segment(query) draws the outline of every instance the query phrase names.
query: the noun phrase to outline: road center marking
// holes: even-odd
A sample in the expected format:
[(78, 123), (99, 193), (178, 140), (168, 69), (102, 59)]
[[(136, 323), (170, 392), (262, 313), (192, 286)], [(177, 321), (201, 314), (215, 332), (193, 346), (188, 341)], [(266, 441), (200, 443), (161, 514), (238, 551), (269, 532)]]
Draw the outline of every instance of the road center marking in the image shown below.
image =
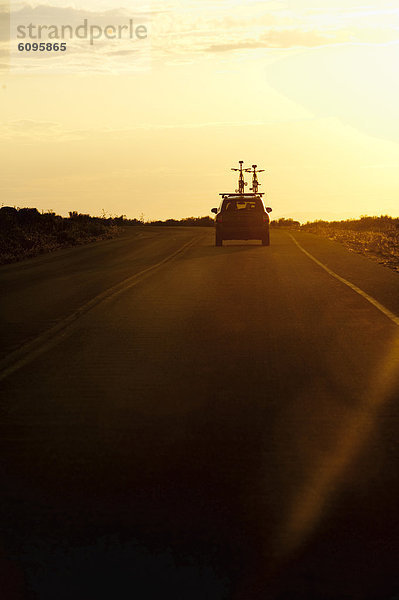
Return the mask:
[(336, 279), (347, 286), (366, 300), (376, 308), (387, 317), (396, 325), (399, 327), (399, 317), (393, 313), (374, 298), (355, 285), (349, 281), (340, 276), (330, 269), (301, 246), (301, 244), (295, 239), (293, 235), (288, 234), (301, 251), (306, 255), (314, 262), (323, 269), (329, 274)]
[(0, 382), (26, 365), (62, 340), (66, 334), (66, 330), (72, 325), (82, 316), (101, 302), (112, 298), (133, 287), (152, 272), (173, 259), (194, 244), (200, 238), (197, 236), (160, 261), (148, 267), (115, 285), (94, 297), (56, 325), (47, 330), (29, 342), (23, 345), (0, 361)]

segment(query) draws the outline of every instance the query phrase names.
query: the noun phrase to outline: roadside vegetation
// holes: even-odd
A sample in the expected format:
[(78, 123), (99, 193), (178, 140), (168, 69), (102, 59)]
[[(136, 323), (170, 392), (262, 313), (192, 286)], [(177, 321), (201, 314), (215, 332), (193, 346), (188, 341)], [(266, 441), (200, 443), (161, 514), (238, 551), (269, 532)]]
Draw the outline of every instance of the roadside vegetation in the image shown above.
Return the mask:
[[(189, 217), (178, 220), (174, 219), (145, 221), (142, 214), (139, 219), (128, 219), (123, 215), (119, 217), (108, 216), (103, 212), (103, 217), (94, 217), (74, 211), (69, 213), (69, 218), (64, 218), (52, 212), (41, 213), (35, 208), (24, 208), (0, 207), (0, 264), (6, 264), (59, 249), (111, 238), (120, 234), (123, 228), (132, 226), (143, 227), (151, 226), (168, 227), (214, 227), (214, 219), (208, 216), (202, 217)], [(320, 220), (303, 224), (293, 219), (281, 218), (271, 222), (271, 228), (296, 230), (321, 236), (340, 243), (350, 250), (367, 256), (399, 272), (399, 219), (386, 216), (374, 217), (364, 216), (357, 220), (329, 221)]]
[(0, 212), (0, 264), (10, 263), (59, 249), (87, 243), (94, 241), (113, 237), (118, 234), (118, 219), (97, 218), (75, 212), (69, 213), (69, 218), (64, 218), (52, 212), (41, 213), (35, 208), (25, 208), (17, 209), (10, 207), (1, 207)]
[(363, 215), (360, 219), (328, 222), (322, 221), (308, 222), (303, 225), (291, 219), (280, 219), (273, 223), (273, 227), (285, 227), (302, 231), (325, 237), (343, 244), (347, 248), (353, 251), (367, 256), (378, 262), (399, 272), (399, 218), (394, 218), (387, 216), (373, 217)]
[(295, 220), (291, 218), (288, 219), (284, 218), (279, 218), (281, 219), (271, 221), (270, 226), (273, 228), (280, 228), (295, 229), (300, 230), (301, 226), (300, 222)]
[(209, 217), (191, 217), (179, 220), (171, 219), (164, 221), (151, 221), (145, 222), (143, 215), (138, 219), (128, 219), (123, 215), (119, 217), (108, 216), (103, 212), (103, 217), (93, 217), (87, 214), (81, 214), (75, 211), (70, 212), (68, 218), (64, 218), (52, 212), (41, 213), (35, 208), (15, 208), (2, 206), (0, 210), (0, 264), (7, 264), (62, 248), (70, 247), (115, 237), (120, 234), (123, 227), (138, 226), (214, 226), (214, 220)]
[(181, 226), (210, 227), (214, 227), (215, 223), (213, 218), (206, 216), (204, 217), (192, 217), (184, 218), (179, 220), (173, 219), (168, 219), (164, 221), (148, 221), (145, 225), (160, 226)]

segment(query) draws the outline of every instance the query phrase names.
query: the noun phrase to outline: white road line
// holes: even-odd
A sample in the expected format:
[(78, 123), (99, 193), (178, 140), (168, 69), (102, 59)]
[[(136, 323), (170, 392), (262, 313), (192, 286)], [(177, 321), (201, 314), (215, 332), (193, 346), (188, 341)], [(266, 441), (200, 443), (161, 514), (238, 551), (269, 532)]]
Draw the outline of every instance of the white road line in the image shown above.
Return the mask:
[(25, 344), (15, 351), (10, 354), (0, 361), (0, 382), (45, 352), (59, 342), (66, 335), (65, 331), (83, 315), (103, 301), (110, 299), (138, 284), (144, 278), (152, 272), (171, 260), (194, 244), (200, 237), (196, 237), (185, 244), (177, 250), (157, 263), (139, 272), (106, 290), (93, 298), (67, 317), (31, 341)]
[(387, 317), (396, 325), (399, 327), (399, 317), (393, 313), (374, 298), (352, 283), (340, 276), (330, 269), (301, 246), (301, 244), (295, 239), (293, 235), (288, 234), (301, 251), (306, 255), (313, 261), (333, 277), (350, 288), (355, 292), (365, 299)]

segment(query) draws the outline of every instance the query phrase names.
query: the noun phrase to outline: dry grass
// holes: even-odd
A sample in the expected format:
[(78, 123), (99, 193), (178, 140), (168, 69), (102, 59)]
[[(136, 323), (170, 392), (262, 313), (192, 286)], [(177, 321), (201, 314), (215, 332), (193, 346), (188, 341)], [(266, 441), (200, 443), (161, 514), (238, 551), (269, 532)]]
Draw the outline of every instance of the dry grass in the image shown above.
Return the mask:
[(21, 260), (60, 249), (88, 243), (99, 240), (113, 237), (119, 233), (120, 228), (116, 225), (105, 220), (90, 217), (86, 215), (78, 215), (74, 218), (65, 219), (51, 213), (41, 214), (34, 209), (22, 209), (18, 211), (0, 209), (0, 264), (12, 263)]
[(365, 255), (378, 262), (398, 272), (399, 272), (399, 219), (395, 219), (385, 216), (379, 217), (363, 217), (358, 220), (340, 221), (332, 222), (318, 221), (306, 224), (301, 227), (302, 231), (313, 233), (341, 243), (347, 248), (355, 252)]

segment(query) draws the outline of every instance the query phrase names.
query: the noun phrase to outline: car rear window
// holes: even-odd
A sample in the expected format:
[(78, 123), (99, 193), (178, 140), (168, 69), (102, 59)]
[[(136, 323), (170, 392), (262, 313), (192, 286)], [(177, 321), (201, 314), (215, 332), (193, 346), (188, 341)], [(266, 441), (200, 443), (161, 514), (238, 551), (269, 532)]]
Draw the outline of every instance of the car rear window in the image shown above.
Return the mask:
[(258, 201), (244, 200), (237, 200), (234, 199), (230, 200), (226, 200), (226, 203), (224, 207), (224, 211), (238, 211), (242, 210), (257, 211), (262, 211), (263, 209), (262, 203)]

